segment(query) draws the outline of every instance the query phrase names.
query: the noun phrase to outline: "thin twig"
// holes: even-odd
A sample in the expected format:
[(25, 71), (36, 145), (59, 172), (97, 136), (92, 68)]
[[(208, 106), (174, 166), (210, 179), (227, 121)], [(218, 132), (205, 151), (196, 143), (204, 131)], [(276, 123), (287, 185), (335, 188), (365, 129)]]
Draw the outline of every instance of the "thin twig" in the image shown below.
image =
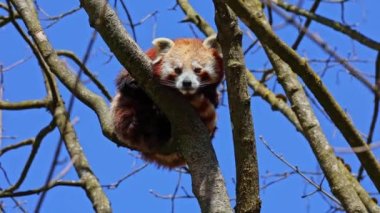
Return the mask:
[[(4, 78), (3, 67), (0, 63), (0, 101), (4, 100), (3, 99), (4, 93), (3, 94), (4, 90), (4, 86), (3, 88), (4, 82)], [(3, 137), (3, 112), (0, 108), (0, 148), (2, 147)], [(1, 156), (1, 151), (0, 154)]]
[[(361, 72), (352, 66), (342, 57), (327, 44), (321, 37), (316, 35), (312, 33), (307, 29), (306, 29), (295, 20), (287, 15), (277, 7), (273, 7), (272, 9), (281, 17), (288, 21), (291, 24), (306, 35), (307, 36), (327, 53), (337, 60), (348, 72), (349, 73), (357, 79), (365, 86), (376, 95), (380, 97), (380, 89), (378, 88), (374, 85), (366, 78), (361, 74)], [(263, 2), (266, 2), (268, 5), (267, 0)]]
[(86, 76), (90, 78), (91, 80), (99, 89), (107, 99), (109, 101), (113, 100), (112, 99), (112, 97), (106, 88), (97, 78), (88, 68), (85, 64), (81, 62), (81, 61), (73, 52), (65, 50), (57, 50), (56, 53), (60, 56), (64, 56), (69, 58), (75, 62), (80, 68)]
[(132, 17), (124, 1), (125, 0), (119, 0), (121, 4), (123, 9), (127, 16), (127, 18), (130, 24), (129, 25), (131, 28), (133, 37), (135, 42), (137, 42), (137, 38), (135, 28), (135, 26), (133, 22)]
[(4, 194), (11, 193), (17, 189), (18, 189), (25, 179), (31, 166), (32, 162), (33, 162), (38, 150), (41, 143), (45, 136), (51, 132), (55, 127), (55, 123), (53, 119), (48, 125), (41, 130), (40, 131), (37, 135), (34, 143), (33, 143), (31, 152), (23, 169), (17, 182), (13, 185), (7, 189), (3, 190), (5, 191), (0, 191), (0, 196)]
[(175, 211), (175, 196), (177, 195), (178, 191), (181, 181), (182, 174), (181, 172), (177, 173), (179, 174), (177, 183), (173, 193), (173, 198), (171, 200), (171, 212), (174, 213)]
[(7, 191), (0, 193), (0, 198), (3, 197), (15, 197), (26, 196), (36, 194), (38, 194), (42, 192), (47, 191), (57, 186), (66, 186), (79, 187), (83, 187), (83, 183), (80, 181), (68, 181), (58, 180), (53, 182), (52, 182), (39, 188), (28, 190), (23, 191), (11, 192)]
[(17, 61), (10, 65), (7, 65), (9, 66), (3, 68), (0, 72), (5, 72), (10, 70), (26, 62), (34, 56), (29, 56), (27, 57), (26, 57)]
[(173, 196), (172, 194), (164, 195), (158, 193), (153, 190), (149, 190), (149, 192), (153, 195), (158, 198), (165, 199), (171, 199), (169, 200), (176, 199), (194, 199), (195, 197), (196, 196), (186, 195), (179, 195)]
[(326, 196), (340, 206), (341, 206), (340, 202), (332, 195), (325, 190), (318, 184), (302, 173), (298, 167), (296, 166), (294, 166), (289, 162), (281, 155), (275, 152), (266, 141), (262, 136), (259, 136), (260, 141), (264, 144), (267, 149), (277, 158), (282, 162), (292, 169), (292, 170), (298, 174), (309, 183), (313, 186), (320, 192)]
[(80, 7), (77, 8), (75, 8), (69, 11), (57, 16), (50, 16), (50, 17), (46, 19), (53, 22), (50, 23), (50, 24), (45, 27), (45, 29), (47, 29), (51, 27), (57, 23), (63, 18), (76, 12), (80, 10), (82, 8)]
[(373, 150), (379, 148), (380, 148), (380, 142), (376, 143), (372, 143), (367, 146), (367, 145), (359, 147), (352, 147), (354, 148), (346, 147), (335, 147), (334, 150), (335, 152), (345, 154), (358, 153), (365, 152), (369, 150)]
[(287, 3), (282, 0), (261, 0), (267, 3), (270, 1), (283, 9), (296, 14), (310, 18), (319, 23), (327, 26), (346, 35), (360, 43), (368, 47), (376, 50), (380, 50), (380, 42), (378, 42), (364, 35), (360, 32), (351, 28), (350, 27), (346, 25), (319, 15), (307, 11), (299, 8), (293, 5)]
[[(301, 42), (305, 35), (305, 32), (303, 31), (301, 31), (297, 37), (295, 41), (292, 46), (292, 47), (295, 51), (299, 46)], [(310, 10), (308, 11), (311, 13), (315, 13), (320, 4), (321, 0), (315, 0)], [(312, 21), (313, 20), (309, 17), (308, 17), (303, 26), (304, 29), (308, 29)]]
[[(132, 23), (133, 26), (135, 27), (141, 25), (146, 21), (152, 17), (156, 17), (156, 16), (158, 13), (157, 9), (156, 11), (154, 11), (151, 13), (150, 13), (137, 22), (136, 23)], [(128, 25), (130, 25), (129, 23)]]
[(46, 14), (44, 15), (47, 15), (47, 18), (41, 18), (41, 20), (52, 21), (57, 21), (61, 19), (78, 11), (82, 8), (81, 7), (77, 7), (75, 8), (74, 8), (68, 11), (56, 16), (50, 16)]
[[(73, 166), (74, 162), (76, 161), (78, 157), (76, 156), (74, 156), (74, 157), (70, 159), (66, 166), (53, 178), (51, 179), (54, 180), (59, 180), (63, 178), (70, 170)], [(58, 161), (57, 164), (59, 163)]]
[(12, 185), (11, 181), (6, 170), (2, 167), (1, 163), (0, 162), (0, 169), (4, 176), (6, 181), (9, 185)]
[(105, 185), (102, 185), (103, 188), (111, 189), (115, 189), (116, 188), (124, 181), (130, 177), (136, 174), (145, 168), (150, 164), (148, 163), (146, 163), (141, 166), (135, 169), (131, 172), (114, 183)]
[(18, 148), (26, 146), (31, 145), (33, 144), (35, 140), (34, 138), (29, 138), (31, 139), (27, 139), (18, 143), (13, 144), (6, 146), (0, 150), (0, 157), (7, 152)]

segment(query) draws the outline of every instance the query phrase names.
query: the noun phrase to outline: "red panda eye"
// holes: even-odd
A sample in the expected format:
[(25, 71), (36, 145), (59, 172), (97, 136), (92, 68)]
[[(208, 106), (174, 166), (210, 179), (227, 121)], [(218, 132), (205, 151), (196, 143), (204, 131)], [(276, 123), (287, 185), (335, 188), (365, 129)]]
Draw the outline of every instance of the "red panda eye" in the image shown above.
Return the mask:
[(194, 71), (196, 73), (200, 73), (201, 72), (201, 68), (195, 68)]
[(180, 68), (175, 68), (174, 70), (176, 74), (181, 74), (182, 73), (182, 69)]

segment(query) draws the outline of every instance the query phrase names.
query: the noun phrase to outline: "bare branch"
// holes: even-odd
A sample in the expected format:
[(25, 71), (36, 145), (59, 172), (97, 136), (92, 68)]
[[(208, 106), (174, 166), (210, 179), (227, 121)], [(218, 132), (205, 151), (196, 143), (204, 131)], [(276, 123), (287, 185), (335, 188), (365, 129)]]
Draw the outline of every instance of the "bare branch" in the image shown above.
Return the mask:
[[(349, 143), (351, 147), (365, 146), (365, 142), (345, 112), (335, 100), (323, 84), (321, 80), (312, 69), (305, 59), (301, 58), (296, 52), (289, 47), (276, 36), (267, 22), (262, 12), (251, 3), (244, 2), (240, 0), (236, 1), (232, 1), (228, 0), (228, 4), (248, 27), (254, 32), (261, 42), (266, 44), (270, 48), (288, 64), (302, 79), (313, 93), (338, 128)], [(377, 188), (380, 192), (380, 165), (372, 152), (368, 151), (361, 153), (356, 153), (359, 159)]]
[[(273, 110), (277, 110), (281, 112), (295, 127), (297, 131), (302, 132), (302, 128), (299, 123), (298, 119), (295, 114), (292, 110), (283, 99), (278, 98), (275, 94), (264, 85), (257, 80), (252, 73), (248, 74), (247, 75), (248, 85), (254, 90), (256, 95), (258, 95), (263, 99), (269, 103), (272, 107)], [(248, 70), (245, 72), (249, 72)]]
[(5, 72), (10, 70), (17, 66), (22, 64), (26, 62), (27, 61), (33, 57), (31, 56), (27, 56), (29, 57), (26, 57), (15, 62), (14, 63), (3, 68), (0, 72)]
[[(122, 145), (117, 139), (113, 131), (113, 126), (111, 122), (111, 117), (109, 108), (102, 98), (95, 94), (85, 87), (82, 83), (77, 81), (77, 76), (73, 73), (67, 68), (66, 64), (60, 61), (58, 57), (51, 47), (49, 48), (51, 51), (45, 49), (45, 53), (44, 57), (48, 58), (49, 68), (47, 65), (38, 49), (36, 47), (18, 25), (15, 21), (14, 24), (15, 26), (23, 37), (26, 42), (31, 46), (34, 53), (37, 57), (39, 61), (41, 66), (45, 70), (52, 71), (72, 93), (76, 95), (76, 97), (89, 107), (94, 110), (94, 111), (98, 117), (104, 135), (119, 145)], [(34, 39), (37, 39), (38, 43), (47, 45), (47, 39), (40, 26), (40, 28), (35, 30), (34, 34), (33, 32)], [(52, 80), (48, 77), (45, 84)], [(53, 101), (57, 95), (53, 92)], [(48, 93), (53, 90), (47, 89)], [(50, 57), (49, 58), (50, 54), (56, 57)], [(34, 15), (36, 21), (38, 20)]]
[(47, 99), (43, 99), (45, 100), (34, 100), (18, 102), (9, 102), (0, 100), (0, 109), (7, 110), (22, 110), (29, 109), (42, 108), (46, 108), (48, 105), (50, 101)]
[(33, 137), (32, 139), (28, 139), (15, 144), (12, 144), (5, 147), (0, 150), (0, 157), (7, 152), (24, 146), (32, 145), (35, 141), (35, 140)]
[(327, 53), (337, 60), (348, 72), (349, 73), (357, 79), (377, 96), (380, 97), (380, 89), (376, 87), (378, 86), (372, 84), (366, 77), (361, 74), (362, 72), (358, 70), (352, 66), (342, 57), (327, 44), (321, 37), (314, 34), (309, 31), (301, 26), (298, 22), (281, 11), (278, 8), (274, 7), (273, 10), (277, 12), (276, 13), (282, 17), (287, 20), (287, 22), (293, 25), (299, 30), (304, 33), (314, 42), (320, 47)]
[(77, 7), (77, 8), (72, 9), (59, 15), (55, 16), (49, 16), (48, 14), (44, 14), (48, 17), (46, 19), (42, 19), (42, 20), (53, 21), (50, 23), (44, 28), (47, 29), (51, 27), (57, 23), (65, 17), (70, 15), (73, 14), (81, 9), (81, 7)]
[(136, 174), (141, 171), (149, 165), (150, 164), (146, 163), (141, 166), (135, 169), (131, 172), (114, 183), (105, 185), (102, 185), (103, 188), (111, 189), (115, 189), (116, 188), (123, 182), (130, 177)]
[(55, 121), (60, 132), (62, 136), (67, 150), (73, 162), (75, 169), (83, 184), (83, 188), (91, 201), (94, 209), (99, 212), (112, 212), (109, 200), (108, 199), (102, 189), (99, 183), (97, 178), (91, 169), (87, 159), (83, 152), (79, 143), (74, 129), (68, 117), (67, 112), (62, 101), (61, 100), (51, 112), (54, 115)]
[(204, 34), (208, 36), (215, 34), (214, 30), (210, 27), (208, 23), (194, 10), (187, 0), (177, 0), (177, 4), (180, 5), (181, 8), (186, 15), (185, 21), (190, 21), (196, 25), (202, 32)]
[[(304, 38), (305, 32), (303, 31), (301, 31), (297, 37), (295, 41), (292, 46), (292, 48), (296, 50), (300, 44), (303, 38)], [(309, 12), (312, 13), (314, 13), (316, 11), (320, 4), (321, 0), (315, 0)], [(308, 17), (303, 26), (303, 29), (308, 29), (312, 21), (312, 19)], [(270, 8), (272, 7), (267, 7)]]
[(327, 197), (335, 203), (340, 206), (342, 204), (336, 198), (325, 190), (318, 184), (316, 183), (308, 177), (302, 172), (300, 170), (298, 167), (293, 165), (289, 162), (280, 154), (279, 154), (271, 148), (267, 141), (261, 136), (259, 136), (260, 141), (264, 144), (267, 149), (277, 158), (282, 162), (286, 164), (289, 167), (296, 173), (298, 174), (305, 180), (317, 189), (317, 191), (321, 193)]
[(245, 62), (242, 50), (242, 33), (238, 25), (238, 21), (233, 11), (222, 1), (214, 0), (214, 3), (216, 12), (215, 19), (218, 29), (218, 39), (221, 45), (223, 55), (224, 67), (226, 74), (226, 78), (228, 94), (228, 99), (232, 124), (236, 170), (237, 185), (236, 188), (236, 198), (237, 203), (235, 208), (237, 212), (260, 212), (261, 206), (261, 202), (259, 196), (259, 178), (257, 158), (256, 148), (251, 110), (251, 101), (248, 91)]
[[(350, 28), (350, 27), (333, 20), (327, 18), (322, 16), (318, 15), (311, 11), (309, 12), (305, 10), (301, 9), (296, 6), (287, 3), (282, 0), (270, 0), (271, 2), (288, 11), (306, 17), (315, 21), (319, 23), (327, 26), (346, 35), (364, 45), (368, 47), (376, 50), (380, 50), (380, 43), (376, 41), (371, 39), (357, 31)], [(269, 0), (265, 0), (266, 3)]]
[[(105, 195), (96, 177), (92, 171), (86, 158), (78, 142), (75, 131), (70, 121), (63, 102), (59, 94), (57, 94), (55, 100), (54, 105), (49, 107), (50, 110), (54, 117), (54, 122), (57, 126), (62, 136), (69, 154), (72, 159), (76, 159), (74, 165), (76, 171), (83, 182), (83, 187), (92, 203), (94, 210), (101, 212), (112, 212), (108, 198)], [(62, 71), (68, 73), (67, 67), (59, 59), (44, 33), (37, 17), (33, 3), (17, 0), (11, 0), (20, 14), (39, 50), (49, 68), (56, 74)], [(71, 85), (71, 89), (81, 89), (80, 86), (84, 89), (86, 88), (80, 84), (76, 84), (77, 80), (75, 76), (69, 74), (67, 79)], [(86, 90), (88, 96), (86, 96), (87, 103), (98, 99), (98, 97)], [(47, 85), (53, 90), (56, 91), (56, 85), (54, 80)], [(50, 77), (50, 73), (46, 71), (45, 75)], [(105, 104), (102, 100), (98, 100), (103, 103), (97, 103), (99, 104)]]
[(38, 133), (33, 144), (32, 145), (32, 149), (25, 165), (23, 169), (17, 182), (13, 185), (7, 189), (0, 191), (0, 196), (4, 194), (11, 193), (17, 189), (18, 189), (25, 179), (32, 164), (39, 148), (41, 143), (45, 136), (53, 130), (54, 130), (55, 126), (55, 123), (56, 122), (52, 121)]
[(152, 190), (148, 191), (152, 194), (157, 198), (164, 199), (170, 199), (171, 203), (171, 212), (174, 213), (175, 211), (175, 200), (183, 198), (181, 199), (187, 198), (191, 199), (192, 198), (196, 198), (193, 196), (191, 196), (187, 194), (183, 196), (181, 195), (177, 195), (179, 187), (181, 182), (182, 172), (178, 172), (179, 176), (178, 175), (178, 180), (173, 193), (168, 195), (162, 195)]
[[(372, 119), (370, 125), (370, 127), (367, 140), (367, 144), (371, 146), (370, 144), (372, 143), (374, 132), (375, 132), (376, 122), (378, 120), (380, 104), (380, 97), (379, 97), (375, 95), (374, 100), (374, 107)], [(375, 85), (378, 87), (376, 88), (380, 88), (380, 50), (377, 55), (376, 61), (375, 64)], [(361, 165), (359, 169), (358, 175), (357, 179), (360, 181), (363, 177), (364, 167)]]
[(56, 53), (60, 56), (64, 56), (69, 58), (75, 62), (80, 68), (82, 71), (83, 69), (83, 73), (87, 75), (91, 80), (99, 89), (108, 100), (109, 101), (113, 100), (112, 99), (112, 97), (105, 87), (97, 78), (81, 61), (73, 52), (66, 50), (57, 50)]
[(372, 143), (367, 146), (366, 144), (366, 146), (350, 148), (348, 147), (334, 147), (335, 152), (340, 153), (349, 153), (347, 154), (356, 153), (365, 152), (369, 150), (367, 149), (373, 150), (379, 148), (380, 148), (380, 142), (376, 143)]
[(83, 187), (83, 183), (80, 181), (66, 181), (59, 180), (51, 182), (50, 183), (39, 188), (35, 189), (28, 190), (24, 191), (19, 191), (13, 192), (7, 191), (3, 193), (0, 193), (0, 197), (18, 197), (31, 195), (36, 194), (38, 194), (44, 191), (46, 191), (58, 186), (64, 186), (79, 187)]
[(77, 7), (75, 8), (74, 8), (68, 11), (63, 13), (56, 16), (47, 16), (47, 18), (43, 19), (40, 20), (57, 21), (58, 21), (65, 17), (74, 13), (80, 10), (81, 8), (82, 7)]
[[(14, 13), (16, 14), (12, 14), (14, 15), (12, 16), (5, 17), (0, 15), (0, 28), (13, 21), (16, 19), (19, 19), (20, 17), (18, 13)], [(5, 4), (0, 2), (0, 8), (4, 10), (9, 12), (10, 11), (9, 7)]]
[(150, 13), (144, 17), (140, 20), (132, 24), (133, 25), (136, 27), (137, 26), (141, 25), (146, 21), (152, 17), (156, 17), (156, 16), (158, 13), (158, 11), (152, 11), (154, 12)]
[(176, 199), (192, 199), (196, 198), (194, 196), (184, 195), (178, 195), (174, 196), (171, 194), (167, 195), (163, 195), (156, 192), (152, 190), (150, 190), (150, 193), (154, 195), (155, 197), (163, 199), (171, 199), (169, 200)]
[(344, 171), (338, 170), (338, 161), (321, 128), (317, 119), (314, 114), (301, 85), (295, 75), (286, 63), (285, 63), (274, 53), (267, 47), (265, 42), (264, 48), (271, 62), (275, 69), (278, 79), (285, 91), (293, 106), (292, 108), (296, 115), (302, 127), (304, 136), (306, 137), (322, 169), (325, 174), (331, 188), (332, 192), (340, 201), (346, 211), (351, 212), (365, 212), (365, 207), (359, 200), (353, 188), (350, 187), (348, 179), (344, 178)]
[(135, 26), (133, 22), (132, 17), (124, 1), (125, 0), (118, 0), (121, 4), (123, 9), (127, 16), (127, 18), (130, 24), (129, 25), (131, 28), (133, 37), (136, 42), (137, 40), (136, 32), (135, 30)]

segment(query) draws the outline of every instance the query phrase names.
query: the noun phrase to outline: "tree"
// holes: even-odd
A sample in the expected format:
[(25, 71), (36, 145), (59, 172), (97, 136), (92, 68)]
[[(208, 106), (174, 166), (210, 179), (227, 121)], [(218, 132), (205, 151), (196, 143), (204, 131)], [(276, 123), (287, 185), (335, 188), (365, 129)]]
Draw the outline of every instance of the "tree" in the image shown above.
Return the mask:
[[(174, 204), (180, 198), (195, 199), (203, 212), (244, 212), (274, 212), (285, 211), (279, 200), (286, 201), (289, 188), (284, 188), (279, 199), (274, 195), (260, 194), (264, 202), (260, 202), (259, 167), (264, 181), (261, 185), (262, 190), (294, 174), (303, 178), (308, 188), (303, 197), (322, 203), (323, 207), (314, 206), (312, 211), (380, 212), (375, 199), (380, 189), (380, 165), (376, 155), (379, 133), (376, 129), (380, 92), (380, 56), (374, 56), (380, 49), (380, 44), (365, 33), (361, 22), (356, 31), (348, 24), (361, 19), (356, 7), (359, 3), (348, 1), (317, 1), (294, 5), (284, 1), (247, 1), (215, 0), (204, 5), (178, 0), (169, 7), (160, 1), (143, 5), (135, 2), (95, 0), (68, 1), (59, 6), (37, 1), (9, 0), (1, 3), (0, 27), (8, 34), (2, 42), (5, 65), (0, 64), (2, 78), (0, 94), (2, 98), (0, 106), (4, 113), (1, 149), (1, 211), (11, 211), (13, 205), (20, 211), (41, 211), (45, 208), (64, 211), (81, 210), (91, 207), (98, 212), (151, 210), (155, 207), (143, 206), (132, 198), (162, 177), (162, 192), (175, 187), (174, 194), (164, 195), (152, 189), (151, 193), (156, 197), (170, 200), (172, 211), (176, 210)], [(224, 147), (218, 155), (219, 164), (205, 127), (184, 98), (160, 85), (152, 79), (150, 63), (138, 44), (146, 49), (151, 38), (147, 37), (149, 31), (167, 37), (176, 36), (197, 37), (200, 31), (205, 37), (216, 33), (223, 53), (226, 81), (222, 99), (226, 105), (219, 110), (220, 127), (213, 144)], [(109, 105), (114, 89), (112, 82), (120, 68), (118, 62), (125, 67), (166, 114), (172, 125), (175, 142), (171, 146), (179, 149), (189, 166), (167, 173), (139, 161), (138, 156), (127, 156), (125, 145), (115, 137), (110, 116)], [(281, 149), (291, 149), (292, 160), (297, 160), (297, 167), (272, 148), (265, 139), (282, 141)], [(274, 156), (289, 167), (290, 171), (263, 173)], [(142, 169), (150, 169), (148, 183), (125, 187), (133, 174), (135, 179), (142, 180)], [(124, 177), (125, 168), (132, 160), (141, 163)], [(71, 198), (78, 198), (75, 208), (62, 198), (68, 193)], [(272, 159), (264, 158), (257, 160), (265, 148), (273, 154)], [(26, 52), (31, 54), (13, 64), (8, 63)], [(180, 18), (165, 19), (165, 15), (186, 16), (179, 24)], [(338, 141), (346, 141), (350, 147), (340, 149)], [(376, 15), (369, 19), (369, 29), (373, 28)], [(288, 206), (289, 211), (304, 209), (304, 207)], [(177, 184), (171, 186), (173, 175), (178, 177)], [(338, 13), (328, 14), (329, 10), (340, 8)], [(356, 99), (360, 100), (360, 108), (354, 108)], [(286, 123), (278, 118), (280, 114), (290, 122)], [(58, 50), (62, 45), (64, 49), (72, 48), (78, 51)], [(102, 70), (96, 75), (88, 68)], [(199, 210), (194, 201), (191, 212)], [(268, 106), (281, 113), (270, 113)], [(54, 145), (47, 143), (58, 138), (58, 143)], [(339, 132), (339, 137), (333, 138), (334, 131)], [(317, 192), (323, 199), (311, 196)], [(182, 182), (183, 176), (192, 180)], [(34, 76), (40, 69), (42, 76)], [(263, 131), (262, 125), (267, 125), (267, 131)], [(77, 72), (72, 71), (73, 67), (79, 67)], [(76, 55), (83, 53), (83, 60)], [(296, 143), (289, 140), (298, 140), (303, 143)], [(61, 155), (69, 156), (65, 161)], [(50, 13), (61, 14), (54, 17)], [(64, 190), (74, 188), (69, 193)], [(257, 141), (255, 135), (261, 135)]]

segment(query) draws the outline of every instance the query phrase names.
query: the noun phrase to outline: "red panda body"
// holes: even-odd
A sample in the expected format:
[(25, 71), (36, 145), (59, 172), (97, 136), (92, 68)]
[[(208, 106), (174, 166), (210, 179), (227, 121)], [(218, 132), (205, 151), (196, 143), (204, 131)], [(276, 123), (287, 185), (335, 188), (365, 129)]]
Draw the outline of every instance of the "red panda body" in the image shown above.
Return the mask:
[[(154, 76), (161, 84), (178, 90), (186, 97), (197, 112), (209, 131), (212, 138), (216, 127), (216, 112), (215, 110), (219, 103), (219, 97), (217, 88), (224, 76), (221, 54), (216, 50), (217, 45), (215, 37), (210, 37), (203, 41), (196, 39), (178, 39), (174, 41), (164, 38), (158, 38), (153, 41), (154, 47), (147, 51), (147, 56), (152, 60), (153, 72)], [(172, 168), (186, 164), (183, 158), (178, 152), (174, 151), (170, 153), (163, 153), (159, 149), (171, 140), (171, 132), (170, 123), (167, 118), (138, 85), (126, 70), (122, 71), (117, 80), (118, 94), (113, 98), (112, 105), (113, 118), (116, 134), (119, 139), (130, 147), (141, 152), (143, 159), (163, 167)]]

